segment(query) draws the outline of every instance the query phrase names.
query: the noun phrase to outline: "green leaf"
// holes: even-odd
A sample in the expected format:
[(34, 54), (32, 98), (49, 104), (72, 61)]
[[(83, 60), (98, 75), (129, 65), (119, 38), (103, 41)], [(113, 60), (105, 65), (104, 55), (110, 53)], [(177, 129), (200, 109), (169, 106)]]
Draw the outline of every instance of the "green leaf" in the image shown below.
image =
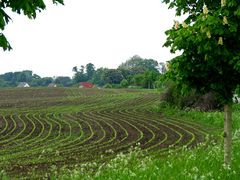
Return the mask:
[(6, 38), (1, 32), (0, 35), (0, 47), (2, 47), (4, 51), (9, 50), (13, 49), (12, 48)]

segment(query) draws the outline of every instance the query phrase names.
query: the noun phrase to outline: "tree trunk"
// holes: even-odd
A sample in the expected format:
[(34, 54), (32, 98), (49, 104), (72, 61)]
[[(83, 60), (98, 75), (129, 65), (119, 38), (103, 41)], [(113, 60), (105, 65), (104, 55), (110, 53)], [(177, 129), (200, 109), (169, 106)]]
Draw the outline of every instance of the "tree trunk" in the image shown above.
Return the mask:
[(224, 124), (224, 164), (227, 165), (231, 165), (231, 157), (232, 141), (232, 110), (232, 105), (228, 104), (229, 105), (224, 105), (224, 117), (225, 115)]

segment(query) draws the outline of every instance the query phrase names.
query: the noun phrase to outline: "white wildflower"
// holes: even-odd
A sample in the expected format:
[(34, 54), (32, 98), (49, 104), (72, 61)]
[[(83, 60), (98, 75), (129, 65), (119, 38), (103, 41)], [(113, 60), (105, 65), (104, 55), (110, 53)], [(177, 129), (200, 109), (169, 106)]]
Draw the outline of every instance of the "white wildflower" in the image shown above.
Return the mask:
[(221, 37), (219, 37), (218, 43), (219, 45), (223, 45), (223, 38)]
[(136, 146), (140, 146), (141, 144), (142, 143), (138, 142), (137, 141)]
[(209, 11), (208, 10), (207, 6), (204, 4), (203, 9), (203, 14), (206, 14), (207, 15)]

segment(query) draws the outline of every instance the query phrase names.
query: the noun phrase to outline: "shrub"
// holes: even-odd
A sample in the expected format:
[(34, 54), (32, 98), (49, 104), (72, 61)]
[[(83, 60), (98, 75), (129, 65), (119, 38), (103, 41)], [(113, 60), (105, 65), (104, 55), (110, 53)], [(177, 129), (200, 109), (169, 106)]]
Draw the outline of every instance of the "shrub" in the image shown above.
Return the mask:
[(127, 88), (129, 84), (127, 80), (125, 79), (123, 79), (120, 84), (121, 87), (123, 88)]
[(161, 93), (161, 101), (167, 102), (170, 105), (175, 106), (182, 109), (188, 107), (197, 109), (203, 111), (208, 111), (221, 108), (217, 100), (216, 95), (212, 92), (202, 95), (197, 93), (195, 90), (191, 90), (184, 93), (182, 93), (180, 89), (178, 89), (176, 84), (174, 82), (170, 81), (166, 81), (163, 85), (165, 89), (166, 90)]

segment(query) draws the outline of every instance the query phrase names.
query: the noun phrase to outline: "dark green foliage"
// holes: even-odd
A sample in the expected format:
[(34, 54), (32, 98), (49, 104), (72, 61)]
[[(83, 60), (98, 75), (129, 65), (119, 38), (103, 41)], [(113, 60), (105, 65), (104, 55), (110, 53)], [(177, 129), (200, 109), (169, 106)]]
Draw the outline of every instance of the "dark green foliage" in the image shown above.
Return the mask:
[(208, 111), (212, 110), (221, 109), (223, 108), (221, 104), (218, 101), (215, 94), (212, 92), (210, 92), (200, 96), (199, 97), (195, 102), (193, 105), (193, 108), (198, 109), (202, 111)]
[(53, 78), (49, 77), (43, 77), (45, 78), (41, 78), (33, 80), (30, 84), (32, 86), (47, 86), (51, 83), (53, 82)]
[(106, 83), (113, 84), (120, 84), (120, 83), (123, 79), (124, 78), (120, 71), (116, 69), (109, 69), (104, 73), (103, 78)]
[(0, 86), (1, 87), (12, 87), (16, 86), (19, 82), (26, 82), (30, 83), (35, 80), (33, 79), (35, 78), (32, 73), (32, 71), (26, 70), (25, 71), (17, 72), (10, 72), (0, 75), (1, 80), (2, 78), (2, 82)]
[(136, 74), (143, 73), (147, 70), (151, 71), (155, 71), (158, 72), (158, 62), (156, 60), (150, 59), (144, 59), (137, 55), (135, 55), (125, 62), (121, 64), (118, 68), (118, 69), (122, 70), (130, 70), (131, 73), (129, 73), (133, 75)]
[(193, 90), (183, 93), (174, 82), (170, 81), (166, 81), (164, 84), (165, 88), (165, 91), (161, 93), (161, 100), (166, 103), (172, 106), (174, 106), (183, 109), (188, 108), (192, 108), (197, 109), (203, 111), (209, 111), (218, 109), (222, 108), (222, 107), (217, 99), (215, 94), (212, 92), (207, 93), (203, 95), (202, 95), (196, 92), (198, 91)]
[(103, 87), (101, 86), (105, 86), (103, 85), (106, 84), (105, 80), (104, 79), (104, 75), (106, 70), (107, 72), (107, 68), (100, 68), (96, 70), (93, 76), (92, 81), (93, 83), (97, 85)]
[[(49, 84), (54, 82), (54, 79), (51, 77), (45, 77), (41, 78), (39, 75), (35, 74), (32, 73), (32, 71), (26, 70), (19, 72), (8, 72), (4, 74), (0, 75), (0, 87), (15, 87), (21, 82), (26, 82), (32, 87), (41, 87), (48, 86)], [(67, 77), (60, 77), (62, 76), (55, 78), (55, 83), (56, 83), (60, 86), (68, 87), (72, 85), (72, 81), (71, 78)]]
[(60, 76), (56, 78), (54, 82), (59, 85), (62, 86), (66, 87), (70, 87), (72, 85), (72, 81), (71, 81), (70, 77), (64, 76)]
[[(127, 79), (130, 84), (132, 85), (139, 86), (150, 89), (155, 88), (155, 82), (158, 78), (159, 74), (160, 75), (158, 62), (152, 59), (144, 59), (137, 55), (135, 55), (125, 62), (121, 64), (118, 68), (122, 73), (125, 79)], [(161, 64), (160, 67), (162, 67)]]
[(128, 87), (129, 84), (127, 80), (125, 79), (123, 79), (120, 84), (120, 86), (124, 88)]
[(232, 124), (232, 111), (233, 95), (235, 90), (240, 83), (240, 38), (239, 29), (240, 15), (239, 11), (240, 3), (238, 0), (223, 0), (219, 1), (205, 0), (196, 1), (190, 0), (164, 0), (165, 3), (170, 3), (169, 6), (176, 8), (176, 14), (180, 15), (183, 13), (187, 13), (188, 17), (182, 25), (175, 21), (174, 27), (166, 32), (168, 37), (165, 46), (171, 48), (171, 52), (181, 51), (182, 54), (173, 59), (170, 63), (168, 74), (168, 77), (176, 82), (180, 86), (195, 90), (201, 93), (214, 92), (217, 98), (224, 107), (225, 116), (224, 123), (224, 164), (230, 166), (231, 164), (231, 154), (232, 134), (231, 130)]
[(72, 71), (75, 72), (73, 79), (74, 83), (84, 82), (88, 81), (92, 81), (92, 79), (95, 73), (95, 69), (94, 64), (90, 63), (89, 63), (85, 66), (81, 65), (79, 71), (77, 67), (78, 66), (73, 67)]
[(87, 81), (87, 77), (86, 74), (80, 72), (76, 72), (74, 75), (73, 79), (74, 83), (84, 82)]
[(155, 81), (158, 79), (159, 73), (155, 71), (145, 71), (144, 76), (144, 80), (143, 78), (144, 84), (144, 88), (153, 89), (155, 88)]
[(132, 79), (133, 79), (133, 84), (136, 86), (143, 86), (144, 82), (144, 75), (142, 74), (138, 74), (134, 75)]
[(88, 80), (91, 80), (95, 72), (95, 68), (93, 64), (92, 63), (88, 63), (86, 66), (86, 75)]
[[(239, 4), (234, 1), (227, 1), (227, 5), (225, 7), (221, 7), (221, 1), (199, 1), (193, 4), (184, 0), (176, 1), (172, 0), (170, 6), (177, 7), (177, 14), (182, 13), (186, 11), (192, 15), (195, 14), (195, 18), (193, 19), (191, 24), (186, 27), (180, 25), (165, 32), (168, 36), (165, 46), (170, 47), (172, 52), (179, 50), (183, 51), (181, 55), (173, 59), (170, 63), (170, 71), (168, 72), (169, 78), (174, 79), (178, 85), (184, 84), (185, 85), (203, 93), (211, 91), (217, 93), (217, 97), (222, 100), (222, 104), (231, 102), (232, 100), (233, 93), (240, 81), (239, 61), (240, 57), (239, 55), (240, 43), (239, 45), (240, 36), (238, 32), (238, 27), (240, 16), (236, 14)], [(204, 3), (206, 4), (209, 10), (209, 14), (202, 14), (202, 8)], [(192, 17), (190, 15), (185, 22), (188, 23)], [(226, 18), (228, 22), (224, 23), (224, 18)]]
[[(85, 66), (81, 65), (79, 69), (75, 66), (72, 70), (74, 73), (73, 79), (74, 83), (84, 82), (88, 81), (98, 86), (102, 87), (106, 84), (111, 84), (113, 88), (117, 88), (128, 87), (129, 85), (136, 86), (143, 88), (151, 89), (155, 88), (155, 83), (158, 79), (160, 75), (159, 69), (162, 73), (166, 72), (164, 71), (165, 66), (162, 62), (159, 66), (158, 62), (152, 59), (144, 59), (137, 55), (135, 55), (124, 63), (121, 64), (117, 69), (99, 68), (96, 71), (93, 64), (89, 63)], [(123, 81), (123, 84), (120, 83)]]

